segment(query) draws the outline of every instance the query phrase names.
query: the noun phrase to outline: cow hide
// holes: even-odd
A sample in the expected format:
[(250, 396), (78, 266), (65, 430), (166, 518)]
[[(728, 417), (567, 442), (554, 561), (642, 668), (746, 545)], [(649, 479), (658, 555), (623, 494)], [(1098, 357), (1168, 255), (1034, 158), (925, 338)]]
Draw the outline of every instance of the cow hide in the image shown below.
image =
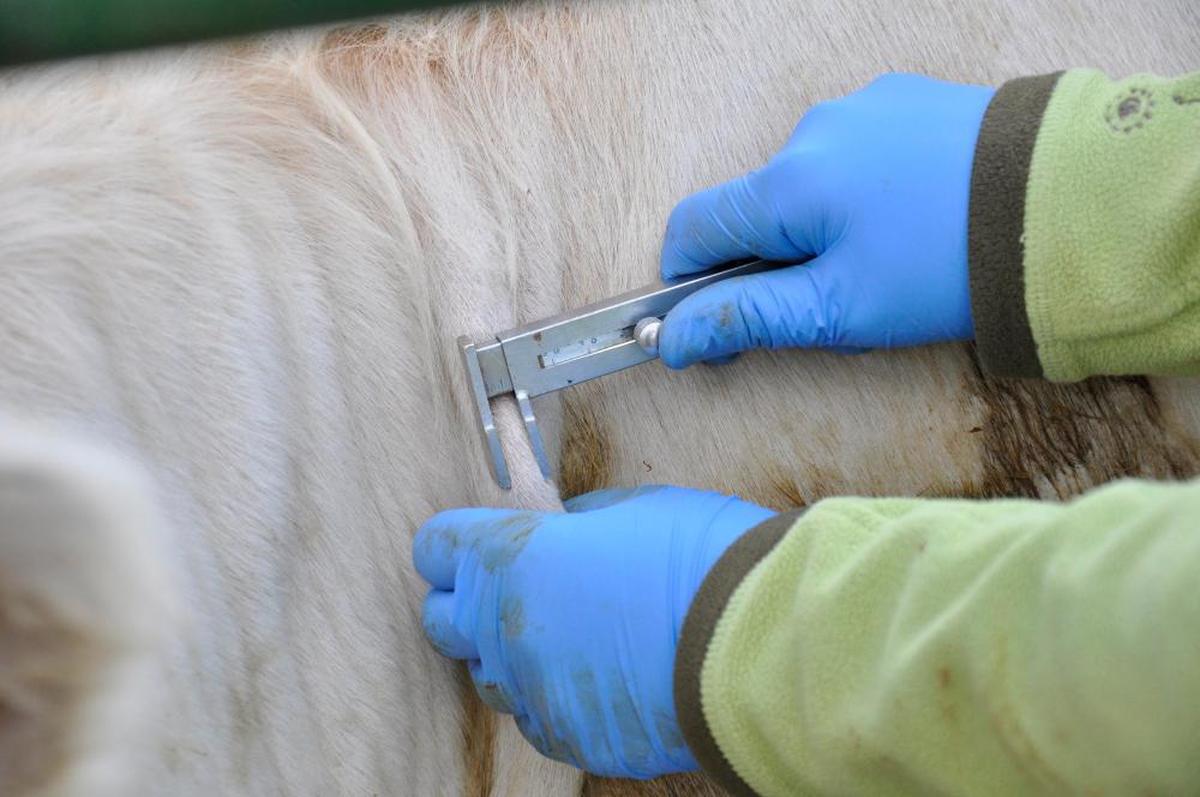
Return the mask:
[(513, 405), (496, 408), (516, 486), (505, 494), (488, 477), (454, 344), (652, 282), (664, 219), (681, 196), (759, 165), (784, 142), (803, 110), (895, 69), (984, 84), (1077, 65), (1172, 74), (1197, 66), (1200, 7), (1190, 0), (955, 3), (881, 0), (610, 2), (478, 8), (137, 55), (27, 68), (0, 76), (0, 794), (672, 795), (717, 793), (698, 775), (639, 784), (585, 777), (533, 754), (509, 722), (482, 709), (461, 669), (435, 655), (419, 633), (423, 585), (410, 566), (410, 535), (435, 510), (472, 503), (557, 509), (560, 498), (600, 487), (660, 482), (727, 490), (782, 510), (838, 493), (1063, 498), (1121, 475), (1182, 479), (1197, 472), (1200, 417), (1193, 380), (1101, 379), (1070, 386), (988, 380), (965, 344), (846, 357), (816, 352), (753, 353), (728, 366), (674, 373), (652, 364), (537, 402), (557, 459), (557, 484), (538, 478)]

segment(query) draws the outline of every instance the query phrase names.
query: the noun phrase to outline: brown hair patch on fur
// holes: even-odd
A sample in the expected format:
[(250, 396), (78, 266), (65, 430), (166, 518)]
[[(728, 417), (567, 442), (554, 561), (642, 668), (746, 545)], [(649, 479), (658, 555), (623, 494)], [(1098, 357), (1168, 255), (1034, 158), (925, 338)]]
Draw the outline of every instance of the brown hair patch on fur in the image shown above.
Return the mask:
[(496, 725), (495, 715), (478, 697), (465, 665), (457, 669), (460, 689), (462, 696), (463, 718), (462, 724), (464, 771), (464, 797), (489, 797), (494, 784), (495, 772), (495, 747)]
[(794, 477), (789, 476), (780, 470), (769, 482), (777, 500), (769, 503), (772, 508), (777, 508), (782, 511), (806, 507), (808, 503), (801, 493)]
[(983, 477), (980, 483), (965, 484), (958, 494), (973, 497), (1021, 496), (1064, 499), (1118, 478), (1185, 479), (1200, 473), (1200, 445), (1168, 426), (1150, 381), (1143, 377), (1095, 378), (1068, 385), (1043, 381), (993, 379), (984, 375), (975, 359), (973, 376), (968, 379), (967, 389), (974, 399), (983, 403), (985, 419), (982, 425)]
[(584, 797), (724, 797), (727, 793), (701, 773), (690, 773), (665, 777), (647, 781), (639, 781), (607, 778), (590, 775), (585, 776), (580, 794)]
[(5, 652), (0, 668), (5, 684), (5, 693), (0, 695), (0, 791), (7, 794), (49, 790), (65, 771), (70, 760), (68, 742), (86, 693), (86, 684), (80, 683), (74, 660), (95, 658), (89, 636), (71, 627), (54, 611), (28, 595), (11, 595), (0, 591), (0, 640), (4, 640)]
[(447, 65), (448, 42), (444, 37), (421, 35), (402, 26), (369, 23), (335, 28), (323, 37), (318, 53), (319, 67), (323, 75), (335, 84), (356, 94), (369, 95), (371, 87), (394, 87), (405, 81), (427, 78), (432, 85), (443, 91), (448, 83)]
[(536, 76), (533, 64), (548, 41), (569, 49), (569, 40), (579, 29), (574, 10), (568, 6), (531, 4), (502, 8), (454, 8), (428, 13), (419, 20), (399, 18), (386, 23), (353, 24), (332, 29), (322, 40), (318, 56), (321, 72), (338, 86), (369, 94), (370, 87), (422, 84), (442, 93), (469, 92), (479, 88), (481, 78), (508, 75)]
[[(729, 483), (718, 485), (717, 489), (734, 493), (743, 499), (777, 511), (787, 511), (805, 508), (825, 498), (847, 493), (845, 475), (800, 458), (790, 462), (785, 462), (754, 456), (750, 464)], [(857, 494), (873, 494), (877, 489), (869, 484), (851, 485)]]
[[(797, 479), (797, 473), (782, 464), (772, 461), (756, 460), (751, 471), (752, 477), (733, 491), (741, 498), (778, 511), (785, 511), (807, 507), (811, 502), (804, 494)], [(805, 486), (809, 486), (807, 480)]]
[(4, 644), (0, 656), (0, 743), (0, 794), (51, 791), (72, 765), (74, 729), (86, 707), (87, 700), (103, 680), (104, 667), (97, 665), (108, 661), (115, 652), (104, 640), (91, 634), (72, 619), (69, 613), (36, 596), (0, 588), (0, 638)]
[(563, 500), (606, 487), (611, 485), (614, 457), (609, 423), (596, 408), (596, 403), (588, 402), (586, 392), (582, 389), (575, 393), (568, 392), (563, 398), (563, 418), (558, 485)]

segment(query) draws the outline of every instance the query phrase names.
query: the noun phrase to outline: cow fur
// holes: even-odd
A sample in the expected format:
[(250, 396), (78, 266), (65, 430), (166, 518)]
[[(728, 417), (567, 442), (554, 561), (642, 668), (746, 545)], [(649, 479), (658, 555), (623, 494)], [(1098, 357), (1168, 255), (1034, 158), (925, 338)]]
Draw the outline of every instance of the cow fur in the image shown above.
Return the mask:
[(516, 486), (503, 494), (488, 478), (453, 344), (654, 281), (663, 220), (678, 197), (762, 163), (815, 101), (852, 90), (884, 70), (907, 70), (984, 83), (1076, 65), (1177, 73), (1196, 66), (1200, 10), (1191, 0), (943, 3), (833, 0), (803, 4), (698, 2), (593, 2), (462, 10), (225, 44), (19, 70), (0, 78), (0, 794), (168, 794), (657, 795), (716, 792), (699, 777), (633, 784), (582, 777), (531, 753), (508, 720), (481, 710), (460, 670), (434, 654), (418, 632), (423, 585), (409, 564), (410, 534), (434, 510), (473, 503), (557, 509), (559, 497), (603, 486), (666, 482), (728, 490), (781, 509), (839, 493), (1064, 497), (1122, 474), (1181, 479), (1197, 472), (1200, 421), (1194, 380), (1094, 380), (1078, 387), (996, 383), (981, 376), (968, 345), (841, 357), (816, 352), (754, 353), (729, 366), (672, 373), (650, 365), (538, 402), (560, 468), (557, 486), (538, 478), (512, 405), (497, 410)]

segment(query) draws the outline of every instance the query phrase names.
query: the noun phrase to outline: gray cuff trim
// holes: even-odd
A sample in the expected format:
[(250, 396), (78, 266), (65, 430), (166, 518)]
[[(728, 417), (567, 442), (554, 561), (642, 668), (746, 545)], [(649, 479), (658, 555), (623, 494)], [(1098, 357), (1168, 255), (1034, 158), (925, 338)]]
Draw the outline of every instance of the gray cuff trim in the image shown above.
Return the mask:
[(676, 655), (674, 674), (675, 705), (680, 726), (689, 748), (706, 773), (734, 797), (757, 797), (757, 793), (737, 774), (712, 735), (704, 717), (701, 699), (701, 671), (711, 638), (727, 603), (745, 576), (766, 556), (794, 525), (804, 511), (800, 510), (778, 515), (760, 524), (739, 538), (720, 558), (705, 578), (687, 613)]
[(985, 114), (976, 147), (971, 180), (968, 231), (969, 283), (977, 349), (983, 370), (990, 375), (1017, 377), (1042, 377), (1043, 371), (1025, 306), (1024, 253), (1022, 241), (1026, 193), (1033, 152), (1042, 118), (1061, 73), (1015, 79), (1003, 85), (993, 98)]

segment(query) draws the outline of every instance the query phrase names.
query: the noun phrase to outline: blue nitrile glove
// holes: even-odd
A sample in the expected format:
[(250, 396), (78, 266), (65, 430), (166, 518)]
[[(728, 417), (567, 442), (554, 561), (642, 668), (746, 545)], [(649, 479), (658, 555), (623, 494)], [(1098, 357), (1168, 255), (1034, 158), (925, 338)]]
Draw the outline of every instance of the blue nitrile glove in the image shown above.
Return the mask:
[(567, 502), (567, 514), (490, 509), (458, 509), (440, 513), (424, 524), (413, 542), (416, 570), (434, 586), (426, 599), (423, 621), (426, 633), (440, 653), (468, 661), (471, 677), (482, 700), (497, 711), (514, 714), (521, 732), (542, 754), (598, 774), (639, 778), (695, 769), (698, 765), (682, 739), (673, 702), (673, 668), (676, 646), (688, 607), (709, 569), (736, 537), (774, 514), (765, 508), (723, 495), (666, 486), (596, 492)]
[(821, 347), (853, 351), (973, 338), (967, 267), (968, 198), (974, 147), (993, 88), (953, 84), (913, 75), (887, 74), (856, 93), (813, 107), (799, 123), (786, 146), (763, 168), (685, 199), (670, 215), (660, 261), (664, 280), (753, 256), (795, 264), (813, 257), (808, 264), (722, 282), (684, 299), (666, 318), (659, 337), (660, 357), (673, 368), (757, 347)]

